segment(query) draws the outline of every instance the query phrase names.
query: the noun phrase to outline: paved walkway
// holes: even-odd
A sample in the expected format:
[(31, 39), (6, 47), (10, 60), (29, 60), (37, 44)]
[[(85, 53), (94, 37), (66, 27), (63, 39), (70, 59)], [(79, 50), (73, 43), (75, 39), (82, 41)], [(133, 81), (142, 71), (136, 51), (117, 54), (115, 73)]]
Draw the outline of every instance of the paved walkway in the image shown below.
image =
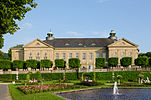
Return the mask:
[(0, 83), (0, 100), (12, 100), (10, 95), (9, 94), (8, 84), (2, 83)]

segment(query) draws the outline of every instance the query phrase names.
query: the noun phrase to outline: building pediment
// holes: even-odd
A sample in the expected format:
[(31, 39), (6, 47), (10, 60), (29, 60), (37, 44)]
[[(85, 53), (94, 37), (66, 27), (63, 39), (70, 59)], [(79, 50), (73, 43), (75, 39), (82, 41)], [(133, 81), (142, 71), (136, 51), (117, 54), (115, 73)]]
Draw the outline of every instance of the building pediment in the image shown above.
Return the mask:
[(44, 42), (39, 39), (35, 39), (35, 40), (31, 42), (24, 46), (22, 47), (27, 48), (25, 47), (29, 48), (28, 47), (38, 48), (41, 47), (39, 48), (45, 47), (49, 47), (53, 48), (53, 46), (51, 46), (51, 45)]
[(110, 47), (137, 47), (139, 46), (135, 44), (123, 38), (119, 40), (114, 42), (115, 43), (113, 43), (107, 46)]

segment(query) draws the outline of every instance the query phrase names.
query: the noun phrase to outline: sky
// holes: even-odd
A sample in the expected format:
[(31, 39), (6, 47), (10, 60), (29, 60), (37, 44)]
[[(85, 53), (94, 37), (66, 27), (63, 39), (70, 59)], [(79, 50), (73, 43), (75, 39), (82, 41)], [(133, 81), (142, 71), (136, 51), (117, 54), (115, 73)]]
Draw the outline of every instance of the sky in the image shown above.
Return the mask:
[(4, 35), (4, 46), (2, 49), (3, 52), (7, 52), (9, 48), (10, 48), (17, 45), (18, 44), (23, 44), (25, 45), (38, 38), (41, 40), (45, 40), (45, 38), (50, 30), (54, 33), (54, 37), (57, 38), (105, 38), (109, 37), (109, 32), (110, 34), (111, 30), (115, 30), (116, 31), (116, 35), (118, 39), (124, 38), (140, 46), (138, 48), (140, 51), (140, 53), (143, 53), (151, 51), (151, 47), (150, 43), (151, 39), (151, 5), (151, 0), (36, 0), (36, 3), (38, 3), (37, 7), (31, 11), (26, 14), (24, 19), (22, 21), (18, 22), (17, 22), (19, 26), (21, 29), (19, 30), (13, 35), (8, 34)]

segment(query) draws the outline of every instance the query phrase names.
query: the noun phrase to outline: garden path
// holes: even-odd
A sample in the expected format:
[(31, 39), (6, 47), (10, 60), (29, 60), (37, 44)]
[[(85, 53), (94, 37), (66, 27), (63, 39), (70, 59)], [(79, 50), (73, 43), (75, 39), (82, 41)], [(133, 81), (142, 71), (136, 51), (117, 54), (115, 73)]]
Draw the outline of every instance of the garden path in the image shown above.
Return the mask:
[(0, 100), (12, 100), (10, 94), (9, 93), (8, 84), (4, 83), (0, 83)]

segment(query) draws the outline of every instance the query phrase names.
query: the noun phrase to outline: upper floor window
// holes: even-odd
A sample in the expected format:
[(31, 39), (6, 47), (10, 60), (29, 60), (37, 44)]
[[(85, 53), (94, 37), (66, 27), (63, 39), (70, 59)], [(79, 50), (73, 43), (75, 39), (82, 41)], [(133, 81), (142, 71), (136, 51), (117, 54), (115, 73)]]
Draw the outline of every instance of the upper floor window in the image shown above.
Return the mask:
[(121, 58), (123, 58), (125, 55), (123, 51), (121, 54)]
[(87, 59), (86, 58), (86, 53), (83, 53), (83, 60)]
[(99, 58), (100, 57), (100, 53), (98, 52), (96, 52), (96, 58)]
[(89, 59), (92, 60), (93, 56), (93, 54), (91, 53), (89, 53)]
[(106, 53), (103, 53), (103, 58), (106, 58)]
[(30, 59), (32, 59), (32, 53), (30, 51), (29, 58)]
[(66, 56), (65, 53), (63, 53), (62, 57), (65, 61)]
[(72, 53), (69, 53), (69, 59), (72, 58)]
[(36, 57), (36, 60), (40, 61), (40, 57)]
[(129, 56), (132, 57), (132, 52), (129, 52)]
[(45, 53), (44, 58), (45, 59), (47, 59), (47, 53)]
[(114, 52), (113, 55), (115, 57), (117, 57), (117, 52)]
[(59, 53), (56, 53), (56, 59), (59, 59)]
[(76, 53), (76, 58), (79, 58), (79, 53)]

